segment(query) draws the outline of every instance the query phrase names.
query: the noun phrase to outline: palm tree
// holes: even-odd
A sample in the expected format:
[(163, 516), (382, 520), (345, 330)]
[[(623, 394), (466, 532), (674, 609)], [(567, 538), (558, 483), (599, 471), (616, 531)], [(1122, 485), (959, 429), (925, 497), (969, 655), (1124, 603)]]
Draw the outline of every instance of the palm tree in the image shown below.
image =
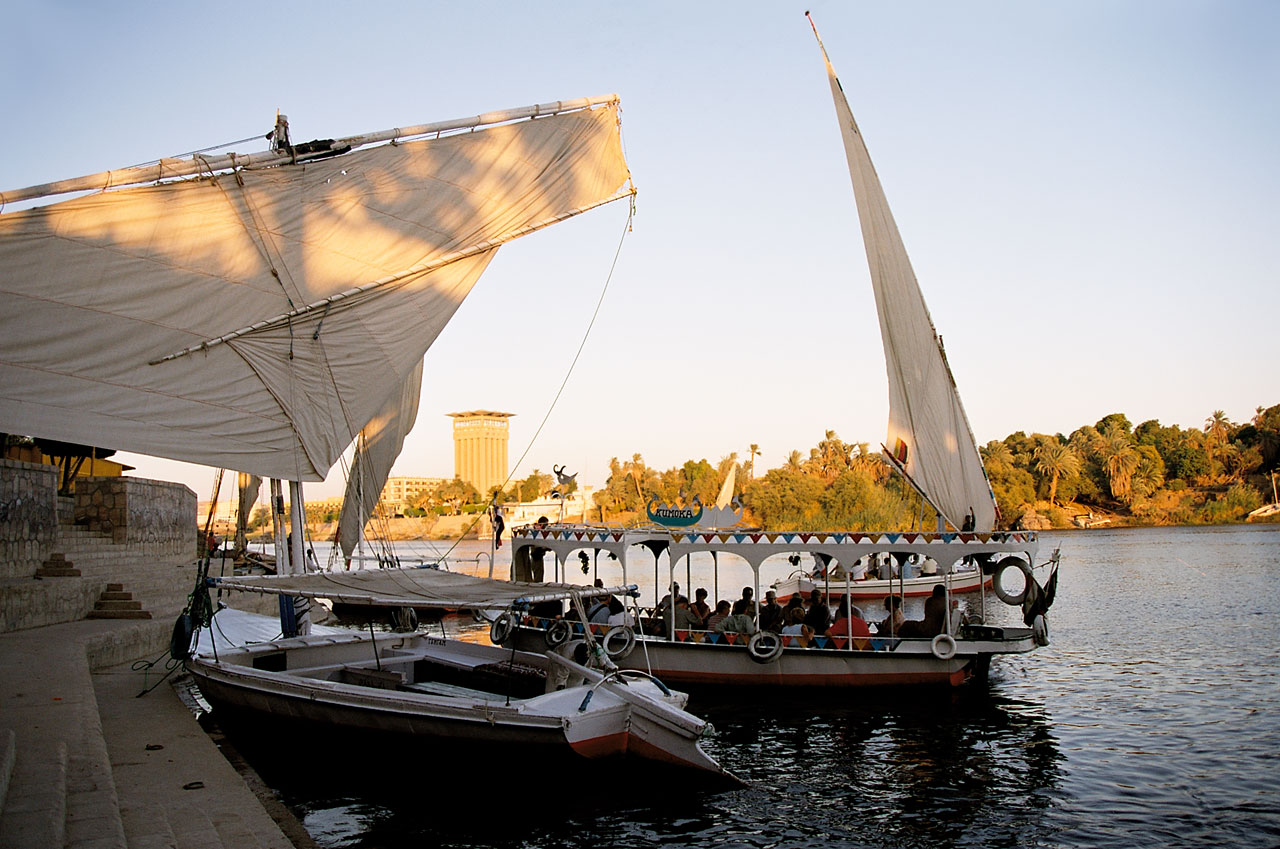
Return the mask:
[(1140, 457), (1126, 434), (1113, 432), (1106, 439), (1100, 450), (1104, 470), (1107, 475), (1112, 495), (1119, 500), (1126, 503), (1131, 494), (1132, 477), (1140, 462)]
[(1051, 438), (1037, 446), (1034, 452), (1036, 470), (1042, 474), (1050, 477), (1050, 485), (1049, 500), (1052, 505), (1056, 502), (1056, 492), (1060, 477), (1077, 474), (1080, 466), (1079, 459), (1069, 446)]
[(803, 466), (803, 454), (798, 450), (792, 450), (788, 456), (786, 463), (787, 468), (792, 471), (801, 471)]
[(1215, 459), (1220, 450), (1226, 443), (1231, 425), (1223, 410), (1217, 410), (1205, 420), (1204, 431), (1208, 438), (1208, 446), (1211, 461)]
[(749, 446), (749, 452), (748, 467), (749, 471), (748, 476), (749, 480), (754, 480), (754, 465), (755, 457), (761, 455), (761, 451), (759, 449), (759, 445), (755, 443), (751, 443)]
[(985, 445), (980, 451), (986, 467), (1010, 467), (1013, 463), (1013, 453), (1004, 442), (992, 440)]

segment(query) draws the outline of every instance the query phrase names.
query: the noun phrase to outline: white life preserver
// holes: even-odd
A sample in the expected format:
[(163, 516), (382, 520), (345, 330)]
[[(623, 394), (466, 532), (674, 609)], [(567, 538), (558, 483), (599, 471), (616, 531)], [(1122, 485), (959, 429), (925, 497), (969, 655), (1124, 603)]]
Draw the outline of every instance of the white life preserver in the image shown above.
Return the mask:
[(761, 664), (766, 664), (776, 661), (783, 652), (783, 642), (780, 636), (768, 631), (759, 631), (751, 637), (747, 644), (748, 653), (752, 660)]
[(931, 644), (931, 648), (934, 655), (941, 660), (948, 660), (955, 656), (957, 649), (956, 641), (951, 635), (943, 633), (934, 637)]
[(1047, 622), (1043, 615), (1038, 615), (1034, 617), (1032, 624), (1033, 634), (1033, 639), (1036, 645), (1043, 647), (1050, 644)]
[[(616, 625), (609, 629), (604, 636), (602, 642), (605, 653), (610, 660), (624, 660), (631, 652), (635, 645), (636, 638), (634, 630), (626, 625)], [(622, 641), (621, 645), (615, 645), (619, 637)]]
[[(1006, 557), (999, 561), (996, 566), (993, 579), (993, 589), (998, 598), (1006, 604), (1014, 606), (1021, 605), (1026, 596), (1027, 589), (1033, 579), (1030, 567), (1025, 561), (1017, 557)], [(1002, 585), (1003, 574), (1011, 568), (1016, 568), (1024, 574), (1024, 585), (1022, 591), (1016, 594), (1008, 592)]]
[(572, 628), (570, 622), (564, 619), (557, 619), (552, 622), (545, 633), (545, 640), (548, 647), (554, 649), (568, 642), (572, 634)]
[(490, 640), (495, 645), (502, 645), (511, 635), (515, 628), (516, 624), (514, 616), (509, 612), (504, 612), (497, 617), (492, 623), (490, 631)]

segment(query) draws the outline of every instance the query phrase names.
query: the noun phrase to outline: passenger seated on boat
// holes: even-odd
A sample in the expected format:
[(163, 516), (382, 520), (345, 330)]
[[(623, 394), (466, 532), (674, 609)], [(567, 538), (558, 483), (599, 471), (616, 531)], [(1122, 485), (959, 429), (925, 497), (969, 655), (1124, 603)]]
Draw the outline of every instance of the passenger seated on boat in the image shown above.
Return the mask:
[(784, 636), (798, 637), (802, 646), (807, 646), (814, 633), (810, 627), (804, 624), (804, 611), (802, 607), (789, 607), (786, 614), (786, 623), (780, 633)]
[(868, 571), (867, 557), (863, 557), (856, 560), (853, 565), (852, 572), (852, 581), (858, 581), (866, 580)]
[(870, 629), (864, 618), (861, 610), (856, 606), (849, 606), (847, 597), (843, 597), (840, 603), (835, 622), (825, 633), (830, 637), (853, 637), (853, 647), (862, 650), (870, 648)]
[(814, 633), (824, 634), (831, 623), (831, 610), (824, 600), (823, 592), (816, 588), (811, 591), (810, 598), (810, 604), (803, 622), (810, 627)]
[(905, 616), (902, 611), (902, 600), (900, 596), (892, 595), (884, 599), (884, 609), (890, 613), (877, 624), (877, 632), (881, 637), (891, 634), (900, 635), (900, 629), (905, 621)]
[[(667, 593), (659, 602), (654, 611), (654, 617), (661, 622), (665, 622), (667, 615), (671, 609), (673, 596), (672, 593)], [(684, 599), (687, 604), (687, 599), (679, 594), (680, 585), (673, 582), (672, 587), (676, 600)]]
[(939, 569), (938, 562), (932, 557), (925, 555), (922, 560), (921, 565), (921, 575), (928, 576), (936, 575)]
[(674, 631), (701, 630), (703, 622), (691, 609), (686, 597), (680, 596), (677, 600), (674, 612)]
[(624, 625), (631, 627), (635, 627), (635, 620), (633, 616), (627, 612), (622, 601), (614, 596), (610, 596), (607, 623), (609, 626)]
[[(934, 585), (931, 596), (925, 601), (921, 636), (932, 637), (945, 632), (948, 606), (946, 599), (946, 590), (943, 584)], [(958, 607), (959, 601), (952, 599), (951, 608)]]
[(746, 612), (749, 602), (745, 599), (741, 599), (732, 607), (732, 613), (717, 624), (715, 630), (724, 633), (734, 633), (748, 635), (754, 635), (757, 631), (754, 616)]
[(765, 603), (761, 606), (759, 626), (761, 631), (767, 631), (779, 634), (784, 623), (784, 608), (776, 601), (776, 593), (773, 589), (766, 591)]
[(731, 604), (726, 600), (722, 600), (717, 603), (714, 613), (707, 619), (706, 630), (717, 630), (719, 624), (725, 620), (731, 613)]
[[(742, 613), (754, 617), (756, 609), (755, 603), (753, 599), (754, 591), (752, 587), (744, 587), (742, 593), (739, 603), (743, 606)], [(735, 613), (740, 612), (735, 610)]]
[[(610, 594), (597, 600), (588, 610), (588, 622), (592, 624), (607, 624), (611, 613), (611, 605), (617, 601), (614, 595)], [(617, 603), (621, 608), (621, 602)]]
[(700, 620), (699, 628), (705, 628), (712, 613), (712, 611), (706, 600), (708, 596), (708, 591), (704, 588), (698, 588), (695, 593), (695, 600), (690, 609), (693, 615)]

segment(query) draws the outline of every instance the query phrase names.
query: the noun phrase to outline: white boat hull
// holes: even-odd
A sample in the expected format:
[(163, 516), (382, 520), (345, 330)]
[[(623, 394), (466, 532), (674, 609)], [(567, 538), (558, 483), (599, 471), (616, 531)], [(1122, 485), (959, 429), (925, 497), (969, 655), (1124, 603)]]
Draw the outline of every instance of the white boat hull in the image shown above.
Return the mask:
[[(685, 698), (679, 694), (664, 695), (655, 684), (631, 679), (626, 686), (603, 680), (600, 673), (545, 654), (525, 654), (419, 635), (379, 635), (375, 662), (372, 637), (354, 633), (278, 640), (187, 662), (203, 694), (218, 711), (404, 738), (470, 744), (493, 744), (591, 759), (631, 758), (720, 774), (724, 771), (697, 746), (706, 724), (681, 709)], [(521, 670), (539, 670), (554, 678), (558, 666), (581, 683), (543, 693), (513, 697), (466, 688), (435, 679), (430, 670), (485, 674), (485, 668), (513, 659)]]
[[(819, 637), (802, 647), (797, 638), (784, 638), (785, 646), (777, 659), (766, 663), (756, 661), (748, 650), (748, 637), (710, 632), (677, 632), (675, 641), (659, 637), (637, 636), (634, 648), (624, 657), (612, 658), (619, 667), (649, 671), (659, 678), (685, 687), (772, 686), (835, 688), (904, 687), (925, 685), (959, 687), (972, 679), (985, 677), (992, 655), (1031, 652), (1035, 647), (1032, 628), (963, 627), (954, 640), (954, 653), (945, 658), (947, 645), (936, 648), (932, 639), (872, 639), (867, 650), (851, 650), (848, 639)], [(537, 623), (517, 628), (514, 638), (516, 647), (531, 650), (545, 643), (545, 630)]]
[(901, 579), (869, 579), (854, 581), (847, 584), (842, 581), (834, 581), (829, 584), (806, 575), (789, 577), (775, 582), (773, 586), (781, 603), (785, 603), (796, 591), (807, 597), (815, 587), (834, 599), (847, 594), (855, 600), (869, 600), (880, 599), (890, 595), (899, 595), (907, 597), (920, 597), (929, 596), (938, 584), (949, 583), (951, 594), (977, 593), (982, 587), (991, 588), (993, 576), (988, 575), (984, 578), (978, 570), (951, 573), (950, 578), (940, 575), (925, 575)]

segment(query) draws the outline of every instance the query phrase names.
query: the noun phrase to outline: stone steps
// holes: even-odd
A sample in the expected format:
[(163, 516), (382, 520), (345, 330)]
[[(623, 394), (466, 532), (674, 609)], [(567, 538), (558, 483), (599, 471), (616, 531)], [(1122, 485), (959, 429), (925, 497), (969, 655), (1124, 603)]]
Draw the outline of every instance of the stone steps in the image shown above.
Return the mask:
[(87, 614), (87, 619), (152, 619), (151, 613), (143, 608), (142, 602), (133, 599), (133, 594), (124, 590), (123, 585), (118, 583), (107, 584), (107, 589), (102, 592), (92, 611)]
[(11, 782), (0, 817), (0, 849), (63, 849), (65, 841), (66, 815), (67, 747), (65, 740), (57, 739), (42, 745), (24, 739), (15, 745)]

